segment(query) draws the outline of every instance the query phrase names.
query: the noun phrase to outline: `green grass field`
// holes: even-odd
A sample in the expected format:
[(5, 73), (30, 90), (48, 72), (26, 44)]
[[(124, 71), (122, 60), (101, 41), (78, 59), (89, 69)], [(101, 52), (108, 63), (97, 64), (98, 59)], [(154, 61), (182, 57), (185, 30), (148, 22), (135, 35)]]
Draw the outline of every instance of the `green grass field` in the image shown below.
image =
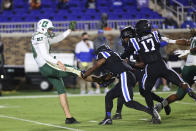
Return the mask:
[[(123, 120), (113, 120), (113, 125), (101, 126), (97, 123), (104, 119), (104, 95), (84, 96), (72, 95), (68, 97), (71, 110), (74, 117), (78, 119), (82, 123), (73, 125), (65, 125), (64, 122), (65, 117), (59, 103), (58, 97), (53, 93), (36, 93), (26, 94), (26, 98), (19, 96), (22, 94), (24, 97), (25, 93), (16, 93), (17, 96), (14, 97), (9, 95), (9, 96), (0, 97), (0, 131), (52, 131), (71, 130), (78, 131), (76, 130), (89, 131), (196, 131), (196, 104), (190, 97), (186, 96), (184, 100), (171, 105), (172, 109), (172, 112), (170, 116), (165, 115), (164, 110), (160, 113), (162, 117), (162, 124), (158, 125), (154, 125), (150, 123), (151, 116), (142, 112), (137, 111), (133, 109), (128, 108), (124, 106), (122, 116), (123, 114)], [(135, 93), (134, 99), (144, 104), (145, 104), (144, 99), (137, 93)], [(164, 97), (168, 96), (170, 93), (161, 93), (160, 95)], [(116, 99), (114, 102), (113, 115), (116, 108)], [(29, 95), (33, 95), (33, 97), (29, 97)]]

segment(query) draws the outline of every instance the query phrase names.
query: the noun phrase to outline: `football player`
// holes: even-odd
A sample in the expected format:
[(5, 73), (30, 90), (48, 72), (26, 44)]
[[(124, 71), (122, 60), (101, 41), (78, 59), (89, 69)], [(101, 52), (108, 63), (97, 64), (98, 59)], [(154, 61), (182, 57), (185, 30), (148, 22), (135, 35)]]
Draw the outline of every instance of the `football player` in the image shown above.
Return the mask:
[[(128, 65), (129, 64), (136, 70), (133, 72), (136, 77), (136, 81), (138, 81), (139, 85), (139, 91), (140, 93), (144, 98), (145, 94), (144, 96), (144, 91), (141, 85), (142, 77), (144, 73), (143, 68), (144, 68), (144, 64), (141, 60), (141, 59), (138, 54), (139, 53), (134, 52), (133, 57), (136, 62), (132, 62), (128, 61)], [(135, 30), (132, 26), (129, 26), (124, 28), (121, 31), (121, 36), (120, 34), (122, 43), (123, 47), (124, 45), (125, 50), (129, 49), (129, 47), (127, 43), (126, 45), (125, 39), (129, 39), (135, 37), (136, 35), (136, 33), (132, 33), (136, 31)], [(122, 99), (118, 98), (117, 103), (117, 109), (115, 114), (112, 119), (114, 120), (117, 119), (122, 119), (121, 113), (123, 105)], [(163, 98), (157, 95), (153, 92), (151, 92), (152, 98), (152, 99), (156, 101), (161, 102), (164, 100)], [(167, 115), (170, 114), (171, 108), (170, 110), (170, 106), (168, 106), (164, 107), (164, 108)], [(130, 58), (130, 54), (126, 54), (126, 58)], [(125, 54), (122, 55), (124, 55), (123, 58), (125, 58)]]
[[(162, 38), (158, 31), (152, 31), (151, 29), (151, 25), (149, 21), (144, 19), (145, 20), (140, 20), (137, 22), (135, 27), (136, 29), (137, 36), (134, 38), (129, 39), (124, 39), (125, 41), (129, 46), (129, 50), (128, 50), (122, 55), (122, 59), (127, 53), (133, 54), (134, 50), (135, 51), (141, 56), (141, 58), (145, 65), (144, 74), (142, 78), (142, 89), (143, 87), (146, 102), (151, 111), (152, 114), (154, 110), (154, 105), (151, 93), (151, 90), (154, 85), (158, 77), (163, 77), (175, 84), (187, 92), (191, 98), (196, 99), (196, 95), (192, 90), (187, 83), (185, 83), (182, 79), (174, 70), (170, 69), (161, 57), (159, 50), (160, 46), (160, 42)], [(161, 123), (161, 121), (160, 116), (156, 121), (158, 122), (156, 123)], [(168, 101), (163, 101), (165, 102), (162, 102), (164, 106), (167, 105)], [(173, 42), (168, 42), (170, 43), (174, 42), (172, 41)]]
[[(33, 55), (34, 58), (39, 68), (41, 75), (47, 77), (50, 83), (56, 88), (59, 95), (60, 103), (64, 111), (66, 118), (65, 123), (68, 124), (78, 123), (78, 121), (73, 117), (72, 116), (70, 112), (66, 94), (62, 77), (64, 77), (68, 75), (73, 74), (78, 75), (76, 76), (81, 77), (81, 71), (73, 67), (68, 65), (64, 65), (61, 61), (53, 57), (50, 53), (50, 48), (51, 44), (60, 42), (61, 41), (67, 37), (75, 27), (76, 22), (71, 22), (68, 30), (67, 30), (61, 34), (56, 36), (55, 35), (53, 31), (54, 27), (51, 21), (47, 19), (41, 19), (37, 24), (37, 28), (36, 32), (32, 35), (31, 44)], [(90, 76), (85, 79), (86, 80), (90, 82), (97, 82), (101, 79), (94, 77)]]
[[(98, 124), (103, 125), (107, 125), (112, 124), (111, 113), (111, 111), (113, 107), (113, 99), (119, 97), (123, 100), (123, 102), (127, 107), (136, 109), (137, 110), (143, 111), (150, 114), (151, 115), (157, 119), (160, 117), (155, 109), (154, 112), (149, 113), (150, 110), (146, 107), (133, 99), (133, 87), (135, 86), (135, 82), (136, 82), (134, 74), (131, 72), (132, 68), (125, 62), (121, 59), (119, 55), (111, 50), (108, 45), (101, 45), (96, 51), (97, 56), (97, 60), (94, 66), (88, 69), (82, 76), (84, 79), (100, 68), (104, 70), (104, 72), (110, 72), (119, 79), (119, 82), (114, 86), (116, 87), (113, 88), (106, 94), (105, 99), (105, 108), (106, 110), (105, 119)], [(110, 79), (106, 77), (106, 81), (108, 79)]]
[[(180, 50), (175, 53), (180, 55), (180, 57), (181, 57), (185, 55), (189, 54), (186, 61), (185, 66), (183, 68), (182, 72), (182, 76), (183, 80), (189, 84), (191, 86), (193, 85), (194, 81), (194, 76), (196, 76), (196, 31), (192, 30), (191, 32), (192, 36), (190, 43), (190, 50), (180, 51)], [(187, 93), (186, 90), (182, 89), (183, 88), (178, 88), (177, 92), (174, 94), (172, 94), (166, 98), (163, 102), (159, 103), (158, 102), (155, 108), (157, 109), (158, 113), (159, 112), (166, 106), (176, 101), (181, 100), (182, 100)], [(187, 43), (184, 43), (184, 45), (187, 45)], [(167, 102), (164, 102), (165, 101)]]

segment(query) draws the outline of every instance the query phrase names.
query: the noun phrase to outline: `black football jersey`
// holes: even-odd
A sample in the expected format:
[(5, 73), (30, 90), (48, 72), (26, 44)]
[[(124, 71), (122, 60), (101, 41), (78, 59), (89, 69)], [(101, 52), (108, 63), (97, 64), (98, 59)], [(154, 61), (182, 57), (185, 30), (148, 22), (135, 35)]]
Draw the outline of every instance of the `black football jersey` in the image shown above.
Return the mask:
[(145, 36), (140, 37), (138, 36), (134, 38), (130, 38), (130, 40), (128, 46), (130, 46), (126, 49), (124, 54), (122, 54), (122, 58), (124, 59), (126, 57), (131, 54), (133, 54), (134, 51), (138, 52), (141, 57), (143, 62), (146, 64), (147, 64), (162, 60), (161, 55), (159, 51), (160, 47), (160, 44), (161, 36), (158, 31), (154, 31)]
[(101, 69), (105, 71), (103, 72), (111, 72), (116, 75), (120, 74), (121, 73), (131, 69), (131, 67), (126, 64), (116, 52), (110, 51), (104, 51), (99, 53), (98, 52), (97, 59), (98, 60), (104, 58), (106, 59), (106, 61), (104, 65), (103, 65)]

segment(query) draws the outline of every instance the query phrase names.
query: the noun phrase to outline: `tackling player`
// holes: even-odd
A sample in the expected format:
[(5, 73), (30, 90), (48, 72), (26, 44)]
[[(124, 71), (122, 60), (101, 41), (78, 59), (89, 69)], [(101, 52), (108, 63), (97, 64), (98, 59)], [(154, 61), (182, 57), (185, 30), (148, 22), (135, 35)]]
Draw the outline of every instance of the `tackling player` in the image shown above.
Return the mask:
[[(111, 113), (111, 111), (113, 107), (113, 99), (119, 97), (123, 100), (123, 102), (127, 107), (146, 112), (152, 115), (152, 117), (158, 119), (159, 116), (156, 110), (155, 111), (150, 113), (148, 108), (134, 100), (133, 99), (133, 87), (135, 86), (135, 82), (136, 82), (134, 74), (131, 72), (132, 68), (125, 62), (121, 59), (119, 55), (111, 50), (107, 45), (103, 45), (99, 47), (96, 52), (97, 56), (97, 60), (94, 66), (89, 69), (85, 72), (84, 73), (82, 77), (85, 79), (86, 77), (90, 75), (97, 70), (101, 68), (102, 70), (103, 68), (104, 72), (110, 72), (119, 79), (119, 81), (115, 86), (114, 88), (113, 88), (106, 94), (105, 99), (105, 108), (106, 110), (105, 119), (99, 123), (101, 125), (112, 124)], [(156, 121), (152, 121), (155, 122), (156, 124)]]
[[(139, 91), (142, 96), (145, 97), (144, 89), (142, 87), (142, 77), (144, 73), (143, 69), (145, 65), (144, 64), (141, 60), (140, 55), (139, 57), (138, 53), (134, 52), (133, 57), (136, 62), (132, 62), (128, 61), (128, 64), (132, 66), (135, 70), (134, 72), (133, 72), (136, 78), (136, 82), (137, 80), (139, 84)], [(128, 26), (121, 30), (121, 38), (122, 44), (125, 49), (125, 50), (129, 50), (129, 46), (126, 44), (125, 39), (129, 39), (135, 37), (137, 33), (134, 33), (135, 35), (131, 32), (135, 32), (135, 30), (132, 26)], [(121, 112), (122, 111), (123, 103), (121, 99), (119, 98), (118, 97), (117, 103), (117, 107), (116, 114), (114, 115), (112, 119), (114, 120), (117, 119), (122, 119)], [(161, 97), (157, 95), (153, 92), (151, 90), (151, 95), (153, 100), (160, 102), (162, 102), (164, 99)], [(170, 114), (171, 108), (170, 110), (170, 106), (168, 106), (164, 107), (164, 108), (167, 115)], [(130, 54), (128, 52), (127, 54), (123, 54), (122, 58), (130, 58)]]

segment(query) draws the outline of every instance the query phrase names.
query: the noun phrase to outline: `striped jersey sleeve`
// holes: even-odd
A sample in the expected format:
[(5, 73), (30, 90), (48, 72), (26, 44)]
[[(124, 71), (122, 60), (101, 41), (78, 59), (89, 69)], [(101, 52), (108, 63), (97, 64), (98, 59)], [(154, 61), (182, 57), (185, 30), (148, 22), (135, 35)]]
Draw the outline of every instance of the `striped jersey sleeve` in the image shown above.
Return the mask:
[(102, 52), (100, 52), (97, 57), (97, 59), (102, 59), (103, 58), (107, 59), (111, 56), (108, 52), (104, 51)]

